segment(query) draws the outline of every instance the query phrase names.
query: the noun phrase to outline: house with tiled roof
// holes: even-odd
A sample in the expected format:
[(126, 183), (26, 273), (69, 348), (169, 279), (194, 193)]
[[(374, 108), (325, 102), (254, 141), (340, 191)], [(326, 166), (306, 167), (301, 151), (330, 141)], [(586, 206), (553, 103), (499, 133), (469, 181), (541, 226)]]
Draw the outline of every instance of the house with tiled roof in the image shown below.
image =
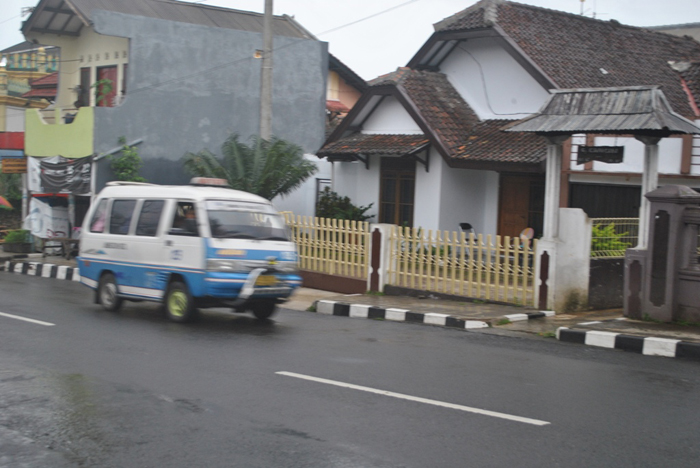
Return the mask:
[[(503, 126), (537, 112), (549, 100), (551, 90), (659, 86), (675, 112), (691, 120), (698, 120), (697, 63), (700, 59), (700, 43), (694, 40), (607, 21), (501, 0), (484, 0), (434, 25), (435, 31), (405, 67), (373, 80), (354, 108), (329, 137), (317, 155), (334, 162), (334, 190), (361, 205), (373, 204), (374, 221), (432, 229), (458, 231), (460, 223), (469, 223), (478, 232), (513, 236), (530, 226), (540, 235), (544, 203), (546, 141), (535, 134), (504, 133)], [(574, 135), (564, 146), (561, 180), (562, 206), (582, 208), (590, 217), (637, 216), (645, 145), (628, 135)], [(700, 188), (700, 141), (688, 135), (661, 139), (659, 172), (660, 184), (675, 183)], [(591, 161), (578, 165), (577, 154), (580, 145), (611, 145), (624, 147), (624, 161), (619, 164)]]
[(55, 101), (57, 92), (58, 78), (58, 72), (55, 72), (43, 77), (33, 80), (29, 83), (31, 88), (28, 92), (22, 95), (23, 98), (32, 99), (44, 99), (49, 102)]

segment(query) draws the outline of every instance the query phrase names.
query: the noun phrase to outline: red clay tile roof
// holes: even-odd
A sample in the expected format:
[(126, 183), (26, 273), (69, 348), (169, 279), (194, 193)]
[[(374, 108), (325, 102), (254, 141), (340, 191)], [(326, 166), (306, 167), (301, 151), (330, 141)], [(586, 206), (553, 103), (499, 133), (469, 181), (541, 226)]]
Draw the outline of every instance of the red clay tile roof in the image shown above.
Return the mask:
[(30, 84), (32, 88), (41, 87), (53, 87), (55, 88), (58, 84), (58, 72), (54, 72), (38, 79), (32, 80)]
[(436, 24), (435, 28), (438, 32), (488, 28), (496, 24), (561, 88), (589, 88), (652, 85), (659, 85), (676, 112), (690, 118), (693, 114), (676, 72), (668, 65), (668, 61), (700, 61), (700, 43), (691, 39), (624, 25), (614, 21), (603, 21), (553, 10), (500, 0), (483, 0), (478, 3)]
[[(510, 121), (503, 120), (480, 121), (473, 111), (450, 83), (445, 75), (441, 73), (400, 68), (395, 72), (380, 77), (374, 81), (374, 86), (396, 86), (407, 97), (429, 129), (430, 135), (440, 142), (448, 153), (448, 158), (457, 161), (467, 161), (538, 164), (546, 157), (546, 147), (544, 139), (531, 134), (508, 134), (499, 130)], [(404, 154), (414, 148), (406, 145), (416, 135), (365, 135), (357, 133), (326, 144), (317, 155), (321, 156), (340, 157), (349, 154), (365, 153)], [(366, 150), (371, 145), (377, 145), (381, 151)], [(395, 148), (390, 148), (390, 144), (395, 144)], [(428, 137), (421, 136), (426, 142)]]
[(350, 109), (342, 103), (340, 101), (334, 100), (327, 100), (326, 103), (326, 109), (331, 112), (343, 113), (347, 113)]
[(361, 154), (371, 154), (392, 155), (401, 156), (421, 148), (430, 142), (423, 134), (363, 134), (357, 133), (332, 143), (325, 145), (316, 155), (323, 157), (327, 156), (332, 159), (336, 159)]
[(33, 89), (26, 93), (21, 96), (24, 98), (44, 98), (52, 100), (56, 98), (57, 93), (55, 88), (51, 89), (52, 88), (42, 88), (38, 89)]
[(546, 159), (546, 144), (544, 139), (531, 133), (505, 133), (501, 129), (513, 120), (489, 120), (476, 123), (463, 145), (458, 147), (455, 159), (467, 161), (478, 161), (538, 164)]

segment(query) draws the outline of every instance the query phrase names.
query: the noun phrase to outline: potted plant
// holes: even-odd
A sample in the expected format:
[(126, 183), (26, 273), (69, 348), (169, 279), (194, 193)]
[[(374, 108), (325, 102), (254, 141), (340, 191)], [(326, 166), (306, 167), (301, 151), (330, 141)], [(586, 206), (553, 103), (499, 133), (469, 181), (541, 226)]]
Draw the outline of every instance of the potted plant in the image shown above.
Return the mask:
[(23, 253), (30, 253), (32, 249), (32, 245), (30, 237), (30, 232), (27, 230), (20, 229), (16, 230), (9, 230), (5, 238), (3, 245), (4, 252)]

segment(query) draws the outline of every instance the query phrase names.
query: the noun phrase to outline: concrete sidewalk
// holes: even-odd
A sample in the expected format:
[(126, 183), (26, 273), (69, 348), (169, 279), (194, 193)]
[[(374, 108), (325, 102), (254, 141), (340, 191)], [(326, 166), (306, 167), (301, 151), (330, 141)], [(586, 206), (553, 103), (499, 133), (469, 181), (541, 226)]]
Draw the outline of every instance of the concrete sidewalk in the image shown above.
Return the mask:
[[(283, 307), (291, 309), (343, 317), (398, 321), (471, 330), (478, 329), (487, 332), (520, 334), (594, 346), (625, 350), (643, 354), (700, 360), (700, 326), (656, 323), (648, 321), (631, 320), (624, 317), (621, 309), (555, 315), (551, 312), (465, 299), (461, 301), (441, 299), (428, 293), (423, 297), (376, 295), (347, 295), (301, 287)], [(76, 259), (67, 260), (63, 257), (51, 256), (43, 258), (41, 254), (31, 254), (22, 258), (0, 252), (0, 269), (37, 276), (76, 280), (78, 276)]]

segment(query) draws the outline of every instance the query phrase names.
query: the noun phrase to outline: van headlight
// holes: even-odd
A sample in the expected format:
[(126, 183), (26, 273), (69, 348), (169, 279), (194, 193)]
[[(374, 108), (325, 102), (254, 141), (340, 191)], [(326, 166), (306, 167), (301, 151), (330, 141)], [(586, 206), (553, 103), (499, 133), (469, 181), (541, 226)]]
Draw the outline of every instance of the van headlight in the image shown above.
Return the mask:
[(281, 261), (276, 265), (276, 269), (281, 272), (288, 273), (296, 273), (298, 270), (298, 263), (295, 261)]
[(242, 265), (238, 261), (229, 259), (211, 259), (207, 259), (206, 267), (207, 271), (228, 272), (238, 272), (242, 271)]

